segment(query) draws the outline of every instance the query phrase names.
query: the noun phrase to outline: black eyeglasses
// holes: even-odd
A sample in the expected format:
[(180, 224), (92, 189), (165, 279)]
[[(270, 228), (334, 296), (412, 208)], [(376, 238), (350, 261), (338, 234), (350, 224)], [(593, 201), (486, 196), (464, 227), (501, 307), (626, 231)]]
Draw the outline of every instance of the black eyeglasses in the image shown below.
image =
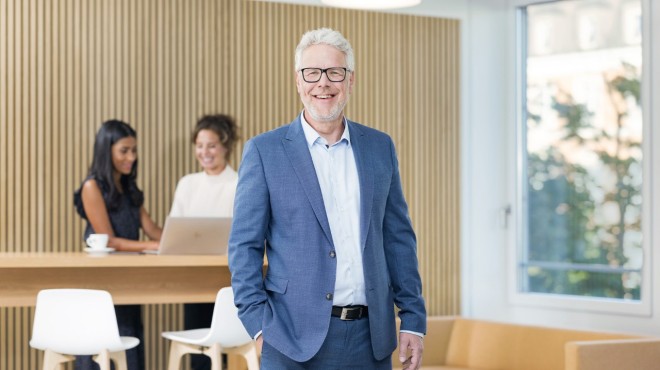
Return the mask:
[(329, 81), (334, 82), (341, 82), (345, 80), (347, 74), (350, 70), (344, 67), (332, 67), (324, 69), (318, 68), (304, 68), (300, 70), (304, 81), (309, 83), (313, 83), (318, 82), (321, 78), (323, 73), (325, 73)]

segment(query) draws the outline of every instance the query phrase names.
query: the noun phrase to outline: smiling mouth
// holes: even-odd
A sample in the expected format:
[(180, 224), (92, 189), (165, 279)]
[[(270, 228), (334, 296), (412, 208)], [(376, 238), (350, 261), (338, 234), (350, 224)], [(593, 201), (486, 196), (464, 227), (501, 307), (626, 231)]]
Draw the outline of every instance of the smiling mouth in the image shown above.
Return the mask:
[(334, 97), (336, 95), (332, 94), (322, 94), (318, 95), (314, 95), (315, 98), (323, 100), (330, 99)]

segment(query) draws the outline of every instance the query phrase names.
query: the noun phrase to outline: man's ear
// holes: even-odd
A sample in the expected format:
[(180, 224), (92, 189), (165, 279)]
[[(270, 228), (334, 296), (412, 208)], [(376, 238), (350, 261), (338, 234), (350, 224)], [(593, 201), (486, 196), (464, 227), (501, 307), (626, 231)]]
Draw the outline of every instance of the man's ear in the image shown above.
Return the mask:
[(351, 72), (350, 74), (349, 81), (349, 86), (348, 90), (349, 94), (352, 94), (353, 86), (354, 84), (355, 72)]
[(296, 89), (298, 93), (299, 95), (301, 91), (300, 88), (300, 74), (296, 72), (294, 74), (294, 80), (296, 85)]

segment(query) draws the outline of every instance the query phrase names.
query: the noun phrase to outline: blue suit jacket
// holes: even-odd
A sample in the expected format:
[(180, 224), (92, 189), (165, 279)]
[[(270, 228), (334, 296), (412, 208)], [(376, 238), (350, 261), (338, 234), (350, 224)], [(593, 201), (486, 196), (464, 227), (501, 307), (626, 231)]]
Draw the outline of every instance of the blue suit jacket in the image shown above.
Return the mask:
[[(264, 340), (293, 360), (303, 362), (316, 355), (327, 334), (331, 315), (332, 299), (336, 274), (336, 260), (331, 254), (334, 248), (321, 191), (299, 117), (291, 123), (253, 138), (246, 143), (240, 168), (229, 248), (229, 261), (235, 298), (241, 320), (252, 337), (261, 330)], [(374, 356), (379, 360), (391, 354), (397, 343), (394, 310), (394, 303), (400, 308), (401, 329), (426, 333), (426, 315), (416, 253), (416, 240), (402, 191), (395, 148), (390, 137), (381, 132), (349, 121), (350, 136), (357, 167), (361, 193), (360, 226), (364, 273)], [(262, 277), (264, 252), (269, 260), (266, 276)]]

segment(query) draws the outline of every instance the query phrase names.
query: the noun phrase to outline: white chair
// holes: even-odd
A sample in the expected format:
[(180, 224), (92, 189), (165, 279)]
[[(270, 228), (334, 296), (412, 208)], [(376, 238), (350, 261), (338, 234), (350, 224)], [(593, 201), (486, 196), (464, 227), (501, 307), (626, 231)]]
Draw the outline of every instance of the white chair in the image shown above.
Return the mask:
[(111, 295), (106, 291), (82, 289), (50, 289), (39, 291), (37, 298), (30, 347), (45, 351), (43, 370), (63, 369), (63, 364), (74, 360), (77, 355), (90, 355), (94, 356), (93, 360), (99, 364), (101, 370), (110, 370), (110, 360), (114, 361), (117, 370), (127, 370), (125, 350), (135, 347), (139, 344), (139, 339), (132, 337), (120, 337), (113, 303)]
[(239, 355), (245, 358), (249, 370), (259, 370), (259, 362), (255, 344), (238, 317), (237, 309), (234, 304), (233, 291), (231, 287), (226, 287), (219, 290), (216, 299), (210, 328), (196, 329), (172, 332), (162, 332), (163, 336), (171, 341), (168, 370), (176, 370), (180, 368), (181, 358), (186, 354), (203, 354), (211, 358), (211, 370), (222, 370), (222, 353), (233, 355)]

